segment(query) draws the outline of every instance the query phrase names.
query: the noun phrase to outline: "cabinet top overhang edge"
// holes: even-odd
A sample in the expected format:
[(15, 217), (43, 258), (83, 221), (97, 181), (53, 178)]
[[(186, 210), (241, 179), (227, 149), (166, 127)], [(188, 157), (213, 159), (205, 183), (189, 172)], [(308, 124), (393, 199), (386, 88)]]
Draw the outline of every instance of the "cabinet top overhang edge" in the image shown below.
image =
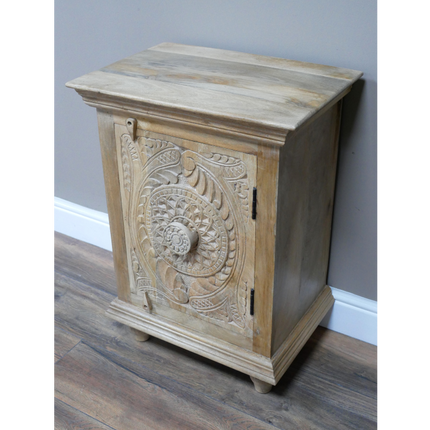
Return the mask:
[(224, 128), (260, 130), (257, 134), (262, 134), (282, 145), (288, 132), (296, 130), (308, 122), (323, 109), (329, 107), (346, 94), (351, 85), (362, 76), (362, 72), (346, 69), (229, 51), (168, 43), (164, 43), (126, 58), (111, 65), (68, 82), (66, 86), (74, 89), (93, 105), (103, 104), (107, 107), (131, 107), (139, 111), (164, 112), (164, 116), (171, 114), (175, 117), (191, 118), (195, 121), (224, 124)]

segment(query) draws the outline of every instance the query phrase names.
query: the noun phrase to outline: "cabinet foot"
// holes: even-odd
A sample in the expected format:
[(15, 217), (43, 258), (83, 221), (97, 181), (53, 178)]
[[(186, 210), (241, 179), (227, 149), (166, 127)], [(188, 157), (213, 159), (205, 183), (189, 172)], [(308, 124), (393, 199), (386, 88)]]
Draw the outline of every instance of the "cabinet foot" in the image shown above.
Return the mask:
[(254, 387), (257, 392), (262, 393), (262, 394), (267, 393), (272, 389), (272, 385), (251, 376), (250, 377), (250, 378), (254, 384)]
[(148, 340), (149, 339), (149, 335), (139, 330), (138, 330), (131, 327), (130, 328), (135, 337), (135, 341), (136, 340), (140, 342), (144, 342)]

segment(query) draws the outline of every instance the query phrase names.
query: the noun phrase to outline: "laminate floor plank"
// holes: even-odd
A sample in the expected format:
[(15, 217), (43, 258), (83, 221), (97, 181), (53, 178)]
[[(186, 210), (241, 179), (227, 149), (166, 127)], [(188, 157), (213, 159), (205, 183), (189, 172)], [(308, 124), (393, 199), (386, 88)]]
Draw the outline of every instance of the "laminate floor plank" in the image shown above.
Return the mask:
[[(136, 342), (129, 328), (106, 317), (104, 312), (115, 296), (111, 283), (114, 276), (111, 253), (58, 234), (55, 239), (58, 246), (56, 257), (56, 326), (76, 337), (99, 354), (109, 356), (109, 360), (144, 379), (144, 373), (150, 371), (179, 384), (184, 390), (226, 405), (264, 423), (283, 429), (376, 429), (376, 347), (322, 328), (317, 329), (279, 383), (270, 393), (263, 395), (257, 393), (246, 375), (155, 338), (143, 343)], [(100, 268), (90, 268), (100, 263)], [(104, 286), (103, 276), (108, 278)], [(83, 248), (82, 254), (78, 251)]]
[(55, 325), (54, 344), (54, 352), (55, 362), (62, 358), (65, 354), (71, 350), (76, 344), (80, 342), (80, 338), (62, 329)]
[(61, 270), (61, 273), (67, 275), (73, 279), (77, 279), (83, 282), (90, 282), (93, 286), (104, 290), (116, 296), (116, 280), (113, 262), (113, 257), (111, 252), (56, 232), (55, 235), (55, 270)]
[(113, 428), (123, 430), (148, 429), (161, 430), (166, 429), (189, 430), (195, 429), (201, 430), (254, 429), (269, 430), (273, 427), (227, 405), (190, 390), (170, 378), (163, 377), (148, 369), (144, 369), (141, 376), (136, 374), (109, 359), (109, 353), (103, 355), (86, 345), (81, 343), (55, 365), (56, 389), (56, 398), (93, 417), (103, 417), (103, 421)]
[(55, 430), (118, 430), (106, 425), (76, 409), (66, 404), (58, 399), (55, 399)]

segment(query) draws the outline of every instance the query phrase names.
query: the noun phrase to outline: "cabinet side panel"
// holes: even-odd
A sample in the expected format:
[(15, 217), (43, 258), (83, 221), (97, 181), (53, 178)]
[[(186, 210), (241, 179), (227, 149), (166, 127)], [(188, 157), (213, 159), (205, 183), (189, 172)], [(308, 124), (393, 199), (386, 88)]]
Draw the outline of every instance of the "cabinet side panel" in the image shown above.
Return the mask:
[(341, 102), (339, 102), (304, 129), (287, 137), (286, 143), (280, 152), (279, 190), (277, 216), (275, 274), (273, 318), (272, 353), (276, 351), (308, 309), (326, 284), (328, 265), (338, 147), (338, 137), (340, 120)]
[(99, 110), (97, 110), (98, 124), (105, 185), (110, 228), (111, 233), (114, 264), (116, 274), (118, 294), (119, 299), (126, 302), (130, 302), (130, 296), (129, 277), (127, 263), (127, 256), (124, 226), (122, 212), (122, 204), (119, 177), (115, 137), (115, 128), (113, 118), (110, 113)]

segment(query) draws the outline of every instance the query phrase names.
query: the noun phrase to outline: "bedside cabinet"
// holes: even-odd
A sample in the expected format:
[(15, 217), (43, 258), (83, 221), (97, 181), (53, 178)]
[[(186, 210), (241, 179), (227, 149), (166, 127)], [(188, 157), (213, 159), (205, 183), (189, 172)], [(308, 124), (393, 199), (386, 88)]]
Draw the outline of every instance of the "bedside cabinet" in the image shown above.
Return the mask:
[(222, 50), (164, 43), (69, 82), (67, 86), (76, 90), (87, 104), (97, 108), (97, 113), (118, 294), (106, 312), (110, 317), (131, 327), (138, 340), (144, 341), (151, 335), (250, 375), (257, 391), (264, 393), (277, 383), (334, 302), (330, 288), (326, 286), (342, 99), (362, 73), (358, 71)]

